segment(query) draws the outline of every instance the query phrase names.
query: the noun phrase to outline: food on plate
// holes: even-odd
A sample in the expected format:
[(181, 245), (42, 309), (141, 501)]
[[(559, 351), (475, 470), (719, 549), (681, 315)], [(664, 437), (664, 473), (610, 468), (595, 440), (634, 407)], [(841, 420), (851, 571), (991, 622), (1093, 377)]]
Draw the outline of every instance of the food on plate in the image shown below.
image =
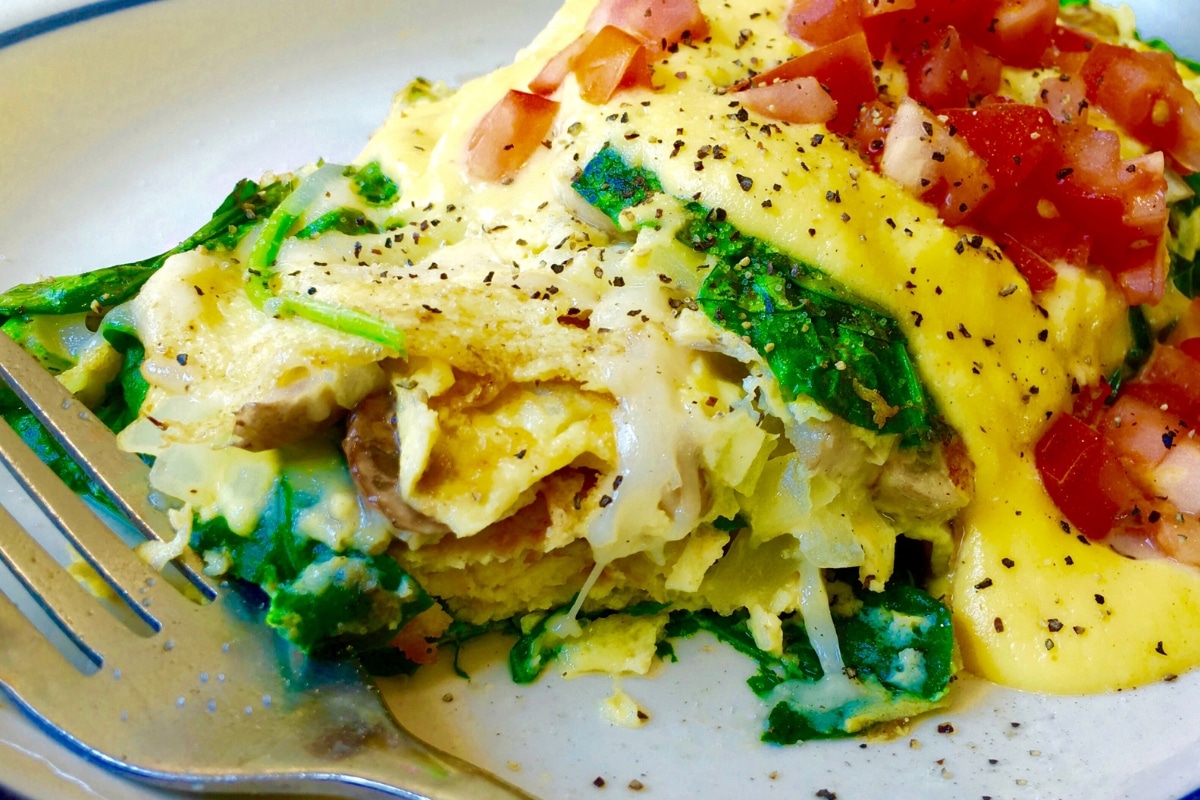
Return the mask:
[[(236, 577), (268, 594), (268, 621), (299, 646), (320, 653), (351, 645), (378, 671), (408, 670), (489, 630), (513, 633), (512, 677), (530, 682), (546, 669), (642, 674), (675, 655), (670, 642), (706, 630), (758, 662), (750, 687), (770, 707), (763, 739), (779, 743), (850, 734), (943, 706), (960, 667), (1018, 689), (1091, 692), (1168, 678), (1200, 662), (1200, 501), (1198, 285), (1200, 122), (1195, 66), (1135, 38), (1129, 15), (1096, 5), (1025, 0), (769, 0), (754, 8), (703, 0), (571, 0), (513, 64), (458, 88), (414, 80), (353, 166), (322, 163), (238, 185), (205, 226), (174, 250), (145, 261), (12, 289), (0, 297), (3, 327), (118, 431), (121, 447), (153, 460), (151, 486), (171, 503), (179, 538), (158, 559), (191, 545), (212, 574)], [(14, 398), (0, 399), (5, 418), (82, 492), (104, 502)]]

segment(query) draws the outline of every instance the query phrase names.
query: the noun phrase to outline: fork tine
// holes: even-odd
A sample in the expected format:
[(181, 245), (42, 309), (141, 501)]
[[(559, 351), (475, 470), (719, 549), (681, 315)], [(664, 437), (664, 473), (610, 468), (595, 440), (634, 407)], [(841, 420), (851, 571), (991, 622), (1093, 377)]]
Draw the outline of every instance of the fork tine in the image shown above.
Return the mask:
[[(10, 386), (85, 472), (97, 482), (128, 518), (148, 539), (169, 540), (175, 534), (162, 511), (150, 504), (148, 497), (148, 468), (137, 456), (118, 450), (111, 432), (32, 357), (7, 335), (0, 333), (0, 379)], [(189, 551), (175, 563), (188, 579), (208, 600), (216, 596), (215, 590), (202, 573), (202, 565), (197, 557)]]
[[(111, 651), (136, 636), (104, 610), (97, 598), (86, 591), (7, 511), (0, 507), (0, 558), (70, 639), (98, 665), (103, 663), (103, 650)], [(10, 644), (5, 641), (2, 650)], [(34, 632), (39, 639), (42, 634)]]
[[(162, 628), (160, 616), (178, 610), (179, 606), (189, 602), (160, 580), (160, 576), (146, 564), (123, 542), (30, 450), (4, 421), (0, 419), (0, 462), (8, 464), (13, 473), (48, 516), (75, 546), (82, 557), (109, 585), (128, 607), (157, 632)], [(155, 612), (148, 611), (147, 598), (157, 607)]]
[(87, 677), (69, 661), (21, 611), (11, 599), (0, 592), (0, 641), (4, 642), (0, 650), (0, 683), (19, 693), (27, 691), (31, 685), (42, 684), (58, 687), (60, 692), (69, 692), (73, 687)]

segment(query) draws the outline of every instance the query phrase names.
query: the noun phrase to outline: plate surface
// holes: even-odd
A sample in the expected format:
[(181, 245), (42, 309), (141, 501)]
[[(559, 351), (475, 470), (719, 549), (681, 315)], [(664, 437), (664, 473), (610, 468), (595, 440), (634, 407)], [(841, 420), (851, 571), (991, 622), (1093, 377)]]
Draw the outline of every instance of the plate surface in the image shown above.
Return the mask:
[[(237, 179), (324, 159), (349, 161), (387, 113), (392, 92), (416, 74), (458, 82), (508, 61), (553, 13), (556, 0), (361, 0), (333, 5), (325, 0), (117, 0), (88, 4), (63, 0), (3, 0), (0, 27), (0, 288), (48, 274), (74, 272), (139, 258), (171, 247), (204, 220)], [(605, 796), (803, 798), (825, 789), (842, 798), (1177, 798), (1200, 785), (1200, 673), (1133, 692), (1082, 698), (1051, 698), (1007, 691), (967, 678), (958, 683), (953, 709), (918, 722), (909, 733), (892, 742), (843, 741), (780, 749), (757, 743), (763, 710), (744, 685), (750, 662), (700, 636), (680, 647), (680, 664), (660, 666), (652, 676), (619, 682), (652, 716), (643, 730), (616, 728), (600, 718), (597, 704), (613, 692), (613, 679), (547, 677), (530, 687), (509, 682), (500, 644), (484, 642), (466, 649), (461, 662), (473, 678), (462, 682), (444, 665), (384, 686), (397, 714), (416, 733), (549, 799)], [(112, 777), (57, 746), (0, 703), (0, 786), (33, 798), (151, 798), (164, 796)], [(1181, 15), (1179, 0), (1137, 1), (1143, 32), (1168, 37), (1193, 57), (1200, 56), (1200, 14)], [(0, 479), (0, 495), (15, 491)]]

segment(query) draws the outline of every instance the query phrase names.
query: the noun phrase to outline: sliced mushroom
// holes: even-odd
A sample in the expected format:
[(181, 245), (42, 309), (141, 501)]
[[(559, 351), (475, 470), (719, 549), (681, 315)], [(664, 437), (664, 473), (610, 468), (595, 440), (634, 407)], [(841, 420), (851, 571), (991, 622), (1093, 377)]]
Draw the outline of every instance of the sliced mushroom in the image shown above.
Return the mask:
[(419, 512), (405, 501), (398, 490), (399, 468), (399, 445), (396, 433), (395, 400), (390, 393), (377, 393), (367, 397), (351, 412), (343, 445), (351, 473), (363, 498), (385, 515), (398, 530), (431, 535), (441, 535), (451, 532), (445, 525)]

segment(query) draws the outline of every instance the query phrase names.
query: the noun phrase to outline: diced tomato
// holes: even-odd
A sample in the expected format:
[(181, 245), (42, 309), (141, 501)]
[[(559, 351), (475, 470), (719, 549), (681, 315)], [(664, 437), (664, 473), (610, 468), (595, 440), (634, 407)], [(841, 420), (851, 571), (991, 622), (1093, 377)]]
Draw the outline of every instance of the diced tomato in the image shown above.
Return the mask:
[(1087, 267), (1090, 261), (1091, 241), (1078, 227), (1063, 218), (1054, 204), (1032, 189), (1027, 191), (1020, 189), (1014, 192), (1005, 192), (999, 200), (989, 197), (987, 211), (987, 229), (997, 234), (1010, 236), (1020, 242), (1050, 264), (1062, 261), (1077, 267)]
[(619, 90), (637, 87), (652, 88), (651, 73), (647, 50), (641, 40), (614, 26), (605, 26), (591, 38), (584, 48), (571, 62), (571, 68), (578, 80), (581, 98), (595, 106), (605, 103)]
[(1057, 25), (1052, 32), (1050, 44), (1043, 55), (1041, 65), (1059, 67), (1063, 74), (1077, 75), (1096, 40), (1089, 34), (1067, 26)]
[(877, 16), (902, 11), (910, 11), (916, 9), (919, 0), (860, 0), (860, 12), (863, 19), (867, 19)]
[(1165, 295), (1170, 259), (1166, 246), (1165, 238), (1160, 237), (1156, 242), (1150, 242), (1143, 246), (1133, 246), (1126, 250), (1123, 258), (1107, 258), (1105, 265), (1128, 305), (1157, 305)]
[(558, 103), (533, 94), (510, 90), (478, 123), (468, 142), (467, 151), (467, 171), (473, 178), (490, 181), (504, 181), (510, 179), (521, 169), (547, 136), (559, 109)]
[(1181, 347), (1160, 344), (1155, 349), (1148, 363), (1136, 380), (1126, 384), (1125, 394), (1142, 399), (1158, 407), (1167, 406), (1166, 413), (1178, 420), (1182, 419), (1195, 428), (1200, 426), (1200, 371), (1194, 358)]
[(1004, 0), (995, 11), (993, 18), (980, 39), (980, 43), (991, 53), (1006, 63), (1024, 67), (1035, 67), (1050, 44), (1056, 24), (1059, 7), (1058, 0)]
[(787, 10), (786, 29), (789, 35), (816, 47), (824, 46), (862, 31), (861, 12), (861, 0), (792, 0)]
[(800, 124), (828, 122), (837, 115), (837, 105), (814, 77), (799, 77), (791, 80), (751, 87), (737, 93), (736, 98), (745, 108), (772, 119)]
[(1074, 399), (1072, 411), (1072, 415), (1089, 425), (1093, 426), (1098, 425), (1108, 410), (1107, 400), (1112, 396), (1112, 388), (1107, 379), (1102, 378), (1098, 383), (1080, 388)]
[(1057, 280), (1058, 274), (1051, 264), (1035, 252), (1010, 235), (1005, 235), (999, 244), (1002, 250), (1013, 262), (1028, 284), (1031, 291), (1036, 293), (1041, 292), (1053, 287)]
[(1200, 513), (1200, 442), (1196, 439), (1192, 428), (1176, 414), (1132, 395), (1123, 395), (1108, 412), (1103, 429), (1104, 436), (1111, 442), (1128, 473), (1148, 495), (1165, 499), (1181, 511), (1190, 514)]
[(1091, 50), (1081, 72), (1090, 99), (1105, 110), (1131, 133), (1156, 149), (1164, 150), (1188, 172), (1200, 171), (1200, 103), (1183, 84), (1170, 54), (1152, 51), (1146, 52), (1098, 42)]
[(864, 35), (859, 33), (802, 55), (754, 77), (753, 85), (763, 85), (800, 77), (814, 77), (829, 93), (837, 104), (837, 115), (827, 125), (833, 132), (847, 134), (854, 128), (861, 106), (877, 96), (872, 63)]
[(1181, 341), (1178, 346), (1179, 350), (1198, 362), (1195, 368), (1200, 369), (1200, 337), (1192, 337)]
[(1038, 166), (1055, 152), (1058, 138), (1051, 115), (1044, 109), (1033, 106), (1014, 103), (996, 103), (973, 109), (950, 109), (943, 112), (952, 128), (967, 141), (971, 148), (987, 162), (989, 172), (1001, 187), (1017, 186), (1030, 176)]
[(601, 0), (590, 16), (587, 25), (588, 30), (597, 32), (606, 26), (614, 26), (643, 41), (652, 51), (665, 50), (685, 41), (696, 42), (704, 40), (709, 35), (709, 27), (706, 19), (695, 0)]
[(886, 139), (895, 115), (895, 108), (878, 99), (874, 99), (861, 107), (858, 119), (850, 136), (858, 147), (860, 155), (877, 168), (883, 153)]
[(535, 94), (547, 96), (555, 92), (569, 73), (575, 60), (591, 41), (594, 35), (590, 32), (586, 32), (579, 37), (553, 57), (547, 63), (529, 84), (530, 91)]
[(1178, 428), (1178, 416), (1172, 415), (1151, 403), (1127, 393), (1122, 393), (1118, 400), (1109, 408), (1100, 426), (1101, 432), (1114, 447), (1118, 456), (1132, 474), (1142, 474), (1154, 469), (1168, 453), (1168, 448), (1164, 443), (1164, 434)]
[(1086, 85), (1078, 75), (1073, 74), (1069, 76), (1065, 72), (1062, 76), (1045, 79), (1041, 85), (1038, 99), (1041, 105), (1045, 107), (1057, 122), (1069, 125), (1086, 122), (1088, 106)]
[(1174, 508), (1164, 502), (1153, 507), (1142, 518), (1153, 517), (1153, 522), (1146, 518), (1145, 526), (1155, 544), (1168, 556), (1186, 564), (1200, 567), (1200, 519), (1191, 515), (1177, 515)]
[(969, 106), (972, 101), (999, 90), (1002, 66), (999, 60), (979, 46), (964, 40), (956, 28), (948, 27), (940, 30), (904, 59), (905, 68), (909, 81), (909, 94), (918, 101), (934, 109)]
[(1090, 539), (1102, 539), (1113, 527), (1122, 509), (1121, 504), (1106, 490), (1121, 482), (1120, 466), (1105, 438), (1089, 426), (1069, 415), (1057, 414), (1035, 447), (1035, 462), (1047, 493), (1070, 522)]
[(972, 215), (994, 184), (983, 160), (959, 137), (951, 136), (946, 126), (929, 111), (906, 97), (899, 106), (886, 139), (880, 169), (883, 174), (898, 182), (914, 194), (937, 206), (939, 216), (951, 225), (957, 225)]
[(1118, 135), (1083, 124), (1060, 127), (1061, 166), (1047, 186), (1048, 195), (1063, 218), (1088, 236), (1092, 243), (1091, 258), (1094, 263), (1107, 268), (1123, 291), (1129, 304), (1158, 301), (1165, 289), (1167, 258), (1163, 245), (1167, 214), (1165, 202), (1166, 182), (1162, 157), (1153, 155), (1141, 159), (1121, 161)]

